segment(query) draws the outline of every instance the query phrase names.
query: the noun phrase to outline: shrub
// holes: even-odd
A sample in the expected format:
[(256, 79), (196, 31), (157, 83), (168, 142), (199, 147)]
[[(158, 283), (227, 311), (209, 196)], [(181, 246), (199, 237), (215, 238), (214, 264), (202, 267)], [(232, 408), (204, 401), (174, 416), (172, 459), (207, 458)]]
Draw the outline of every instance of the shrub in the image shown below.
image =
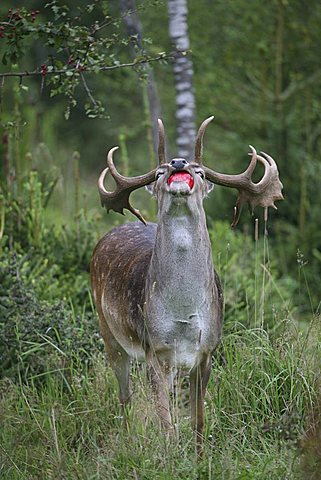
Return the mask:
[(88, 273), (90, 256), (96, 240), (96, 235), (91, 220), (87, 218), (84, 212), (80, 211), (75, 222), (68, 227), (49, 227), (45, 221), (45, 210), (55, 182), (51, 179), (41, 183), (37, 171), (32, 171), (19, 187), (12, 185), (6, 196), (2, 195), (2, 207), (0, 245), (0, 375), (16, 379), (20, 375), (24, 380), (31, 376), (39, 376), (52, 369), (67, 368), (76, 365), (81, 368), (89, 362), (95, 352), (101, 351), (101, 344), (98, 333), (98, 327), (91, 303)]
[(67, 369), (74, 365), (80, 368), (86, 367), (96, 353), (102, 350), (102, 344), (99, 337), (97, 324), (93, 312), (87, 308), (81, 316), (74, 313), (72, 305), (57, 299), (51, 302), (39, 298), (33, 285), (25, 275), (24, 258), (20, 255), (7, 252), (7, 257), (2, 259), (0, 264), (0, 375), (16, 379), (20, 376), (25, 381), (29, 377), (41, 376), (50, 370)]

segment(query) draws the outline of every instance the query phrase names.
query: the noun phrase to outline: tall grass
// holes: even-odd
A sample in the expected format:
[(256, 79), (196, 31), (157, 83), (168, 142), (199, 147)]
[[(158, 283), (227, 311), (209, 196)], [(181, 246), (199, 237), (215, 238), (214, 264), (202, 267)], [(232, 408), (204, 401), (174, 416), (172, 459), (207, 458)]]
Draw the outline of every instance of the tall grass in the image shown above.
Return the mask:
[[(241, 325), (235, 325), (235, 329), (225, 336), (218, 356), (214, 359), (213, 372), (206, 399), (205, 455), (201, 463), (196, 462), (193, 437), (190, 427), (187, 407), (173, 399), (176, 422), (176, 434), (172, 440), (166, 439), (159, 427), (144, 369), (135, 367), (133, 373), (134, 394), (133, 406), (127, 413), (127, 430), (118, 404), (116, 381), (101, 356), (96, 357), (92, 368), (79, 374), (76, 369), (49, 371), (44, 375), (41, 389), (32, 377), (27, 383), (16, 384), (9, 381), (1, 381), (1, 407), (2, 415), (0, 436), (2, 453), (1, 478), (8, 479), (35, 478), (82, 478), (86, 479), (163, 478), (196, 478), (199, 473), (201, 478), (244, 479), (300, 478), (299, 441), (304, 429), (306, 414), (314, 406), (316, 379), (314, 366), (315, 352), (306, 349), (306, 337), (289, 325), (279, 338), (274, 340), (261, 328), (246, 329)], [(184, 398), (184, 383), (179, 394), (177, 398)]]

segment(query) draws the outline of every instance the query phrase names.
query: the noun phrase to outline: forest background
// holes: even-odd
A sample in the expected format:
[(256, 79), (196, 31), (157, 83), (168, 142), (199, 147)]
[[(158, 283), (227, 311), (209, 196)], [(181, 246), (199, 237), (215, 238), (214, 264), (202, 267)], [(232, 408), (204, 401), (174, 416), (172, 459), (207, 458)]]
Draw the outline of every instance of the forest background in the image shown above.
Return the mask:
[[(175, 49), (169, 38), (167, 1), (137, 1), (135, 11), (141, 23), (143, 37), (129, 36), (126, 27), (126, 2), (106, 1), (24, 2), (3, 0), (1, 4), (0, 39), (2, 64), (0, 68), (1, 123), (0, 166), (0, 327), (2, 446), (4, 478), (37, 478), (45, 471), (48, 478), (132, 478), (160, 478), (158, 459), (148, 458), (158, 441), (157, 428), (145, 450), (124, 452), (117, 420), (117, 401), (112, 376), (104, 372), (101, 356), (102, 348), (90, 292), (88, 273), (90, 257), (96, 241), (103, 232), (125, 220), (133, 220), (127, 211), (126, 218), (101, 210), (96, 185), (108, 149), (118, 144), (117, 168), (127, 176), (145, 173), (156, 165), (147, 83), (153, 73), (170, 155), (176, 155), (177, 99), (173, 69)], [(209, 402), (208, 458), (201, 468), (206, 479), (214, 472), (222, 478), (294, 478), (303, 469), (314, 477), (321, 454), (317, 447), (320, 349), (321, 197), (321, 93), (320, 42), (321, 4), (316, 1), (274, 0), (270, 2), (220, 1), (188, 1), (189, 48), (185, 56), (192, 61), (196, 125), (212, 114), (216, 117), (206, 133), (204, 155), (206, 164), (219, 172), (238, 173), (246, 168), (249, 143), (271, 155), (278, 162), (285, 200), (277, 203), (278, 211), (270, 211), (267, 225), (259, 209), (252, 218), (244, 209), (237, 232), (230, 229), (236, 194), (217, 186), (205, 203), (215, 262), (225, 286), (225, 340), (221, 351), (224, 362), (215, 359), (222, 394), (216, 394), (214, 381)], [(169, 479), (178, 473), (192, 479), (198, 466), (190, 460), (191, 445), (186, 446), (182, 460), (177, 447), (164, 471)], [(155, 204), (146, 192), (136, 192), (133, 202), (148, 220), (156, 220)], [(235, 371), (244, 382), (244, 395), (235, 401)], [(227, 459), (223, 451), (233, 434), (237, 440)], [(102, 441), (106, 424), (115, 450)], [(141, 421), (133, 435), (142, 446)], [(219, 428), (215, 454), (210, 439)], [(109, 404), (108, 415), (100, 425), (98, 419)], [(68, 428), (67, 416), (78, 420)], [(160, 457), (169, 456), (165, 443)], [(258, 351), (267, 355), (258, 363)], [(224, 422), (219, 416), (219, 408), (224, 409)], [(254, 234), (257, 217), (259, 237)], [(183, 423), (181, 435), (189, 429)]]

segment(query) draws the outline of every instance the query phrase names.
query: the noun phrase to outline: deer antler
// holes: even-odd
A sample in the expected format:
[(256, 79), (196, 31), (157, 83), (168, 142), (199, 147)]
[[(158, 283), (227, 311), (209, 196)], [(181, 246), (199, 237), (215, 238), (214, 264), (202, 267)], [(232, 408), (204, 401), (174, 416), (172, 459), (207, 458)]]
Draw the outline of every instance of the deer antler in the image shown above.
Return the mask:
[[(139, 211), (140, 210), (135, 209), (130, 205), (129, 200), (130, 193), (135, 190), (151, 183), (154, 181), (156, 169), (153, 170), (144, 175), (130, 178), (121, 175), (116, 169), (113, 160), (113, 152), (119, 148), (118, 146), (113, 148), (108, 152), (107, 159), (107, 168), (104, 169), (99, 178), (98, 183), (98, 188), (102, 204), (106, 209), (107, 211), (112, 210), (119, 213), (124, 214), (123, 210), (126, 209), (133, 213), (135, 216), (145, 224), (147, 223)], [(116, 183), (116, 189), (112, 192), (107, 191), (104, 186), (104, 179), (109, 171)]]
[[(207, 167), (203, 167), (205, 172), (206, 178), (212, 182), (219, 185), (236, 188), (239, 192), (235, 208), (232, 228), (236, 227), (239, 220), (242, 207), (244, 203), (248, 202), (252, 210), (258, 205), (265, 208), (272, 207), (277, 209), (274, 202), (283, 199), (282, 190), (283, 186), (279, 178), (279, 174), (277, 166), (273, 158), (263, 152), (261, 152), (264, 157), (257, 155), (255, 148), (250, 146), (252, 157), (248, 168), (242, 173), (238, 175), (230, 175), (218, 173), (212, 170)], [(251, 177), (257, 164), (257, 160), (264, 166), (265, 170), (262, 178), (257, 184), (252, 181)]]
[[(263, 156), (258, 155), (254, 147), (250, 146), (252, 158), (247, 169), (242, 173), (238, 175), (229, 175), (216, 172), (205, 166), (203, 168), (207, 179), (212, 182), (219, 185), (236, 188), (239, 192), (235, 208), (232, 228), (237, 226), (243, 204), (248, 202), (252, 210), (258, 205), (263, 207), (267, 210), (270, 206), (276, 209), (274, 202), (283, 199), (282, 190), (283, 186), (279, 179), (279, 174), (277, 166), (273, 158), (261, 151)], [(155, 177), (156, 169), (153, 170), (144, 175), (130, 178), (122, 176), (116, 169), (113, 162), (113, 152), (119, 148), (115, 147), (108, 152), (107, 161), (107, 166), (99, 177), (98, 186), (102, 204), (108, 211), (112, 209), (116, 212), (124, 214), (123, 210), (127, 209), (132, 212), (135, 216), (145, 224), (146, 222), (138, 210), (133, 208), (129, 202), (129, 197), (131, 192), (137, 189), (153, 182)], [(198, 131), (195, 143), (195, 162), (202, 165), (202, 157), (203, 139), (205, 131), (209, 123), (213, 120), (212, 116), (203, 121)], [(161, 120), (158, 120), (159, 130), (159, 142), (158, 153), (160, 165), (166, 163), (165, 154), (165, 135), (164, 126)], [(258, 161), (263, 165), (265, 170), (262, 178), (259, 182), (254, 183), (251, 178)], [(104, 179), (109, 170), (116, 183), (116, 189), (112, 192), (107, 191), (104, 186)]]
[(158, 119), (159, 135), (158, 155), (159, 157), (159, 165), (166, 163), (165, 148), (165, 131), (163, 123), (161, 119)]
[(214, 116), (211, 116), (204, 120), (201, 125), (198, 131), (195, 142), (195, 148), (194, 161), (200, 165), (202, 165), (203, 149), (203, 139), (205, 131), (208, 125), (214, 118)]

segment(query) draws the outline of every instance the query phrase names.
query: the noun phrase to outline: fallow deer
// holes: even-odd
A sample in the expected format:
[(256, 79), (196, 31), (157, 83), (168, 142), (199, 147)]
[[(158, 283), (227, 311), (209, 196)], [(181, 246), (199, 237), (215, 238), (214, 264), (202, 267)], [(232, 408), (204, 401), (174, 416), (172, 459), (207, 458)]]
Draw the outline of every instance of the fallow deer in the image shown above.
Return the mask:
[[(129, 210), (142, 221), (129, 223), (114, 228), (101, 239), (95, 249), (91, 264), (92, 287), (108, 360), (118, 380), (120, 404), (125, 405), (131, 399), (130, 378), (130, 358), (147, 361), (152, 385), (155, 395), (157, 411), (163, 426), (169, 432), (173, 427), (169, 403), (168, 388), (179, 368), (189, 371), (192, 426), (196, 434), (197, 453), (201, 454), (204, 417), (204, 397), (211, 370), (211, 357), (221, 338), (223, 296), (218, 276), (214, 269), (203, 204), (204, 199), (215, 184), (236, 188), (239, 192), (234, 214), (233, 227), (237, 224), (243, 203), (248, 202), (253, 209), (257, 205), (276, 208), (273, 201), (282, 199), (282, 186), (275, 161), (267, 154), (258, 155), (252, 146), (252, 157), (247, 169), (239, 175), (220, 174), (202, 164), (202, 146), (205, 129), (214, 116), (203, 121), (196, 136), (194, 161), (190, 162), (179, 157), (167, 162), (165, 158), (165, 136), (163, 123), (159, 120), (159, 167), (144, 175), (130, 178), (118, 174), (113, 162), (113, 154), (118, 147), (111, 148), (107, 157), (107, 167), (101, 174), (98, 185), (102, 205), (122, 214), (124, 208)], [(129, 197), (131, 192), (146, 185), (156, 198), (158, 207), (158, 223), (146, 223), (139, 211), (130, 206)], [(258, 160), (265, 168), (262, 179), (256, 184), (251, 178)], [(104, 186), (104, 178), (109, 171), (117, 184), (114, 192), (107, 191)]]

